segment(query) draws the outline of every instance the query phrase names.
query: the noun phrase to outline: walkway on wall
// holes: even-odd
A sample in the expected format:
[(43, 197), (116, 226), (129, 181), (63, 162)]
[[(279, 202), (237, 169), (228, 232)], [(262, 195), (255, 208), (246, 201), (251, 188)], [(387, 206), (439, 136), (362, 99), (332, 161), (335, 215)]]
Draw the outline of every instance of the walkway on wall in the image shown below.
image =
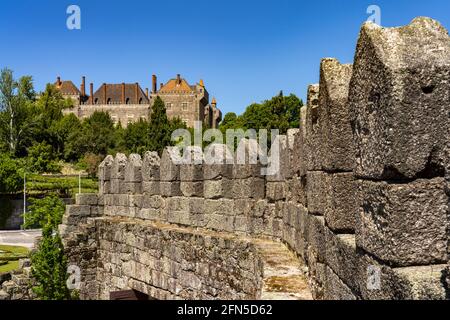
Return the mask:
[(312, 295), (309, 289), (305, 272), (307, 268), (299, 264), (299, 259), (281, 243), (269, 240), (253, 239), (252, 241), (257, 247), (260, 253), (264, 263), (264, 287), (262, 293), (261, 299), (266, 300), (313, 300)]

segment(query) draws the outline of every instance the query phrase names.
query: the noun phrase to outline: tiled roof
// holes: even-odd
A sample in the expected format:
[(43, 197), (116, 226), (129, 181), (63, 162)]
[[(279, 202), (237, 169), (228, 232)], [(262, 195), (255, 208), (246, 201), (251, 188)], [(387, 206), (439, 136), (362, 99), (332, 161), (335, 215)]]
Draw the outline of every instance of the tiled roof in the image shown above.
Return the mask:
[[(94, 94), (94, 104), (97, 98), (98, 104), (104, 104), (109, 102), (111, 104), (122, 104), (122, 84), (102, 84), (98, 90)], [(139, 84), (125, 84), (125, 103), (128, 99), (128, 104), (139, 104), (139, 100), (141, 100), (141, 104), (145, 104), (149, 103), (149, 99), (143, 91)], [(105, 102), (104, 95), (104, 89), (106, 85), (106, 96), (107, 98)], [(138, 98), (136, 101), (136, 85), (138, 90)]]
[(61, 81), (59, 86), (57, 81), (55, 84), (60, 91), (62, 95), (80, 95), (81, 93), (77, 87), (76, 87), (72, 81), (68, 80), (69, 81)]
[(185, 79), (179, 79), (181, 80), (175, 79), (170, 79), (159, 91), (160, 93), (171, 92), (189, 92), (194, 91), (196, 90), (196, 86), (190, 86)]

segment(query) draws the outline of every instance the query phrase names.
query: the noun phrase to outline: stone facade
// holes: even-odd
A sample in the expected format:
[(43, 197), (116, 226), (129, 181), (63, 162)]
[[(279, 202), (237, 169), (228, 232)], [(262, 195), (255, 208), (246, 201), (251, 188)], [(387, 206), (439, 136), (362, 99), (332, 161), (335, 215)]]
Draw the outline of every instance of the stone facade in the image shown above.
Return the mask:
[(197, 85), (190, 85), (178, 74), (176, 79), (171, 79), (158, 90), (156, 84), (157, 79), (154, 74), (152, 81), (152, 91), (142, 89), (138, 83), (130, 84), (126, 83), (116, 84), (103, 83), (95, 92), (91, 82), (89, 96), (86, 92), (85, 78), (84, 76), (79, 90), (71, 81), (62, 81), (59, 76), (55, 84), (65, 98), (71, 98), (75, 104), (72, 108), (64, 110), (65, 113), (71, 113), (82, 119), (86, 118), (98, 111), (108, 112), (115, 123), (120, 123), (124, 127), (141, 119), (148, 119), (154, 101), (158, 95), (165, 102), (168, 118), (178, 117), (190, 127), (194, 127), (195, 122), (199, 121), (204, 125), (216, 129), (222, 118), (221, 112), (217, 107), (216, 98), (209, 103), (209, 95), (202, 80)]

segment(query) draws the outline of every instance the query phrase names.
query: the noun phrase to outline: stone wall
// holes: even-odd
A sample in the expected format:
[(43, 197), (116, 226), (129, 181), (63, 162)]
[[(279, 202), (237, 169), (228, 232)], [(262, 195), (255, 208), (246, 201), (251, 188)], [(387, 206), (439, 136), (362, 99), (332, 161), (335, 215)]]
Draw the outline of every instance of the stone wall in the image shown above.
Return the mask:
[[(265, 238), (285, 243), (301, 262), (307, 263), (310, 288), (315, 299), (445, 299), (450, 295), (444, 273), (449, 261), (449, 125), (450, 41), (446, 30), (436, 22), (427, 18), (420, 18), (403, 28), (382, 28), (368, 22), (362, 28), (353, 65), (342, 65), (335, 59), (323, 59), (320, 69), (320, 84), (309, 86), (307, 105), (301, 109), (301, 127), (279, 137), (280, 171), (274, 176), (262, 176), (259, 164), (238, 164), (225, 145), (214, 145), (214, 153), (232, 161), (180, 163), (176, 149), (167, 148), (161, 158), (156, 154), (108, 156), (99, 167), (100, 194), (78, 196), (76, 205), (68, 207), (61, 229), (70, 260), (82, 268), (82, 298), (107, 298), (110, 291), (131, 288), (145, 292), (156, 298), (261, 298), (264, 263), (252, 243), (243, 239)], [(184, 154), (196, 160), (199, 153), (196, 148), (188, 148)], [(252, 140), (242, 143), (245, 152), (254, 152)]]

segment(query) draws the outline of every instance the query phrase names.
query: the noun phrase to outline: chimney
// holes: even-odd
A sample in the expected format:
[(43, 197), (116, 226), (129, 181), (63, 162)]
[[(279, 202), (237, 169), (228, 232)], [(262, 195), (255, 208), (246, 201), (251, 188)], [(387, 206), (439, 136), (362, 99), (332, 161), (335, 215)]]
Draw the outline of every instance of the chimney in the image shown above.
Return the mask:
[(103, 90), (104, 100), (104, 104), (107, 104), (107, 84), (105, 83), (103, 83)]
[(163, 83), (160, 83), (160, 91), (163, 87)]
[(122, 83), (121, 88), (121, 103), (124, 104), (125, 104), (125, 83)]
[(157, 91), (157, 77), (156, 75), (152, 75), (152, 93), (156, 93)]
[(94, 96), (93, 87), (93, 83), (90, 83), (90, 104), (93, 105), (94, 103)]
[(146, 93), (146, 96), (149, 100), (149, 89), (147, 88), (145, 89)]
[(135, 86), (135, 90), (136, 104), (139, 104), (139, 85), (136, 81)]
[(181, 75), (179, 74), (177, 74), (177, 83), (180, 84), (181, 84)]
[(86, 96), (85, 83), (85, 76), (82, 77), (81, 90), (81, 96), (84, 97)]
[(57, 86), (61, 86), (61, 79), (59, 75), (57, 78), (57, 83), (56, 81)]

